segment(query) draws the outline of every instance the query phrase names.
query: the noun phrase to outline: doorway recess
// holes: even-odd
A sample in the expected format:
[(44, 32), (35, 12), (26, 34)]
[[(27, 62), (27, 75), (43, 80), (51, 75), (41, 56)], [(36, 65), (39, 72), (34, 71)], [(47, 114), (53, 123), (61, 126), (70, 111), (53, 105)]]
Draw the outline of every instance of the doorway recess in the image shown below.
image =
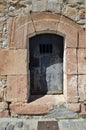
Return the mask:
[(31, 95), (37, 95), (54, 94), (62, 94), (63, 92), (63, 54), (64, 50), (63, 37), (55, 34), (51, 34), (47, 33), (45, 34), (41, 34), (34, 36), (29, 39), (29, 50), (30, 58), (29, 62), (30, 76), (30, 91)]

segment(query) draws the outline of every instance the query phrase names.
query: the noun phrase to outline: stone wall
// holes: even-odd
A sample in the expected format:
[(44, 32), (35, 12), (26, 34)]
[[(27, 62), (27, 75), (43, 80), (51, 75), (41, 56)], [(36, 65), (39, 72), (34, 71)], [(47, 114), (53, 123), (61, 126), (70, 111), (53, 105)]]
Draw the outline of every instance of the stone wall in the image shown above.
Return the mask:
[[(48, 29), (52, 32), (60, 32), (67, 36), (67, 45), (65, 49), (66, 59), (65, 57), (66, 68), (64, 74), (66, 74), (65, 79), (65, 84), (70, 87), (66, 87), (65, 95), (67, 95), (67, 100), (69, 103), (69, 108), (74, 111), (75, 110), (76, 112), (76, 107), (74, 106), (80, 107), (80, 112), (85, 113), (86, 113), (86, 104), (85, 106), (86, 98), (86, 66), (85, 68), (86, 62), (86, 53), (85, 32), (84, 33), (85, 25), (85, 0), (1, 0), (0, 3), (0, 104), (2, 107), (1, 112), (0, 110), (1, 116), (5, 114), (5, 116), (9, 114), (9, 106), (8, 108), (10, 102), (27, 102), (27, 97), (28, 99), (29, 95), (27, 92), (27, 81), (27, 74), (28, 76), (27, 67), (27, 53), (26, 42), (27, 40), (25, 36), (30, 35), (44, 31)], [(2, 104), (7, 104), (6, 108), (4, 110), (4, 105)], [(72, 65), (70, 65), (70, 62), (72, 62)], [(35, 14), (37, 13), (38, 15)], [(58, 25), (58, 30), (57, 28)], [(20, 63), (19, 61), (20, 58)], [(22, 86), (20, 87), (17, 86)], [(14, 94), (12, 93), (15, 92)], [(21, 96), (22, 93), (22, 98)]]
[(50, 12), (59, 13), (73, 20), (77, 23), (84, 28), (85, 28), (85, 0), (0, 0), (0, 48), (7, 48), (9, 45), (9, 43), (7, 43), (7, 31), (8, 33), (7, 28), (7, 20), (11, 17), (15, 17), (23, 13), (26, 14), (24, 13), (33, 12), (43, 12), (47, 11)]

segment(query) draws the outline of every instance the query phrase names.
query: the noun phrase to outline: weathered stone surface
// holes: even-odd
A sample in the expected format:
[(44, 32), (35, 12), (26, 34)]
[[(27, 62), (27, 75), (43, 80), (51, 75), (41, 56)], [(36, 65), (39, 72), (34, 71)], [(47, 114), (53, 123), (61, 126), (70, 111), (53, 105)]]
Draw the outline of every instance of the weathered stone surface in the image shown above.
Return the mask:
[(51, 109), (51, 111), (44, 117), (50, 118), (54, 118), (58, 120), (59, 119), (64, 119), (65, 117), (65, 119), (69, 118), (69, 119), (73, 118), (77, 118), (78, 116), (78, 114), (70, 110), (65, 106), (67, 105), (61, 104), (63, 105), (58, 105), (53, 107), (53, 109)]
[(0, 31), (4, 30), (3, 29), (3, 26), (4, 22), (0, 21)]
[(39, 12), (37, 11), (41, 12), (46, 10), (46, 8), (47, 0), (39, 1), (40, 0), (36, 0), (32, 1), (32, 11), (35, 12)]
[(15, 35), (14, 42), (16, 45), (17, 50), (18, 49), (22, 48), (26, 48), (26, 43), (27, 29), (27, 25), (23, 25), (23, 26), (16, 30), (15, 31)]
[(26, 45), (27, 41), (26, 43), (27, 37), (27, 30), (28, 26), (26, 25), (28, 25), (28, 21), (31, 20), (30, 15), (19, 15), (21, 16), (17, 17), (16, 21), (14, 21), (15, 26), (14, 24), (15, 28), (14, 31), (14, 35), (13, 39), (14, 37), (14, 42), (16, 46), (17, 49), (22, 48), (26, 48)]
[(58, 13), (62, 12), (61, 11), (62, 3), (61, 5), (62, 1), (62, 0), (61, 1), (53, 0), (48, 0), (47, 5), (47, 9), (48, 11), (52, 11)]
[(35, 23), (35, 28), (36, 32), (45, 31), (56, 31), (57, 29), (57, 25), (58, 23), (54, 21), (48, 21), (48, 23), (45, 19), (45, 21), (35, 22), (34, 25)]
[(85, 35), (85, 31), (82, 29), (80, 29), (79, 32), (79, 47), (82, 48), (86, 48), (86, 46)]
[(16, 4), (20, 1), (18, 0), (9, 0), (9, 2), (13, 4)]
[(36, 14), (32, 14), (32, 17), (36, 32), (46, 31), (50, 31), (48, 30), (53, 31), (57, 31), (57, 26), (60, 19), (60, 15), (56, 15), (56, 14), (53, 15), (49, 13), (40, 13)]
[(79, 101), (85, 101), (86, 99), (86, 75), (79, 75), (78, 78), (78, 89), (79, 97)]
[(14, 126), (15, 127), (13, 124), (9, 124), (11, 125), (8, 125), (7, 130), (14, 130)]
[(0, 13), (5, 13), (5, 11), (6, 5), (0, 4)]
[(3, 91), (0, 90), (0, 101), (4, 100), (3, 99)]
[(27, 74), (27, 61), (26, 63), (27, 57), (27, 50), (26, 49), (22, 50), (21, 49), (19, 50), (1, 50), (0, 53), (0, 74), (3, 75), (10, 75), (8, 74), (12, 75), (23, 74)]
[(80, 3), (84, 3), (84, 0), (68, 0), (68, 3), (77, 3), (75, 2)]
[(70, 120), (60, 120), (59, 123), (59, 129), (61, 130), (65, 130), (63, 129), (68, 130), (81, 130), (81, 129), (85, 130), (86, 128), (86, 120), (84, 119), (74, 119)]
[(0, 76), (0, 100), (1, 102), (4, 98), (4, 91), (7, 85), (6, 84), (6, 76)]
[(1, 130), (6, 130), (7, 127), (9, 123), (8, 121), (2, 121), (0, 125)]
[(45, 114), (49, 112), (49, 107), (45, 105), (35, 104), (17, 104), (19, 105), (15, 104), (12, 104), (11, 107), (11, 111), (12, 115), (20, 114), (21, 115), (34, 115), (38, 114), (36, 115)]
[(65, 64), (64, 62), (65, 66), (64, 70), (65, 74), (77, 74), (77, 56), (76, 49), (68, 48), (65, 50), (66, 55), (65, 53)]
[(20, 102), (27, 102), (28, 98), (28, 94), (26, 93), (29, 93), (28, 90), (27, 86), (28, 88), (27, 83), (27, 75), (19, 75), (15, 76), (8, 76), (7, 79), (7, 100), (6, 98), (7, 101)]
[[(64, 99), (63, 95), (46, 95), (42, 97), (41, 98), (39, 94), (38, 96), (36, 95), (32, 97), (32, 100), (30, 97), (29, 103), (25, 103), (21, 104), (20, 102), (20, 104), (14, 103), (10, 106), (12, 114), (12, 115), (19, 114), (24, 115), (22, 114), (29, 115), (27, 114), (32, 115), (38, 115), (42, 114), (40, 115), (44, 114), (49, 113), (49, 112), (53, 106), (65, 103), (65, 99)], [(38, 100), (33, 100), (36, 99)]]
[(55, 21), (59, 21), (60, 19), (60, 15), (58, 14), (53, 14), (49, 12), (43, 12), (45, 13), (42, 12), (40, 13), (31, 13), (32, 19), (34, 22), (39, 21), (46, 20), (46, 21), (50, 20)]
[(20, 120), (17, 124), (18, 129), (19, 128), (22, 128), (23, 126), (23, 122), (21, 121)]
[(27, 36), (30, 37), (34, 35), (35, 34), (35, 30), (33, 22), (29, 22), (27, 25)]
[(78, 102), (78, 98), (77, 85), (77, 75), (67, 75), (67, 81), (66, 79), (67, 83), (67, 101), (70, 102), (75, 103), (73, 102)]
[(11, 12), (10, 11), (8, 15), (11, 17), (15, 17), (17, 15), (15, 13)]
[[(8, 47), (8, 44), (10, 49), (22, 49), (26, 48), (26, 41), (27, 41), (26, 37), (28, 37), (36, 33), (40, 33), (49, 32), (49, 33), (54, 32), (58, 32), (58, 34), (62, 34), (65, 38), (65, 48), (70, 47), (71, 49), (79, 47), (79, 48), (83, 48), (83, 51), (79, 50), (78, 52), (78, 56), (76, 55), (76, 51), (72, 51), (68, 52), (68, 57), (66, 57), (64, 61), (67, 60), (67, 65), (65, 70), (65, 74), (71, 74), (76, 75), (78, 71), (78, 73), (79, 74), (84, 74), (83, 78), (79, 77), (78, 83), (79, 87), (79, 96), (81, 97), (81, 101), (85, 100), (84, 95), (84, 87), (86, 90), (85, 84), (86, 66), (85, 68), (86, 63), (85, 48), (86, 48), (85, 37), (85, 33), (76, 23), (80, 24), (81, 26), (85, 27), (85, 8), (84, 10), (85, 1), (83, 0), (68, 0), (70, 1), (62, 0), (46, 0), (42, 1), (38, 0), (32, 0), (34, 1), (29, 0), (23, 1), (25, 0), (0, 0), (0, 23), (1, 21), (0, 30), (0, 49), (3, 48), (1, 49)], [(6, 75), (10, 76), (15, 75), (26, 75), (27, 73), (27, 52), (24, 53), (24, 49), (23, 52), (19, 50), (2, 50), (4, 51), (0, 51), (0, 74), (2, 75)], [(38, 12), (47, 11), (51, 11), (51, 13), (40, 13), (40, 15), (36, 14), (34, 18), (32, 13), (32, 15), (23, 15), (26, 11), (27, 13), (30, 11)], [(1, 94), (1, 101), (3, 98), (4, 89), (6, 89), (6, 83), (3, 89), (2, 88), (3, 85), (1, 81), (0, 84), (1, 86), (0, 90)], [(9, 19), (9, 17), (15, 17), (9, 23), (8, 29), (6, 28), (7, 24), (7, 19)], [(54, 14), (55, 12), (57, 13), (61, 13), (61, 15), (63, 15), (67, 16), (67, 18)], [(77, 69), (77, 58), (78, 60), (78, 70)], [(8, 34), (8, 41), (7, 43), (6, 39)], [(62, 22), (62, 17), (66, 20), (63, 21)], [(69, 18), (73, 19), (73, 21), (69, 20), (68, 18)], [(57, 31), (57, 27), (58, 25), (58, 30)], [(82, 90), (83, 92), (83, 97), (82, 94)], [(68, 19), (68, 22), (66, 21)], [(71, 84), (67, 85), (70, 86), (70, 85)], [(31, 7), (30, 9), (28, 8)], [(59, 27), (58, 24), (59, 22)], [(21, 62), (18, 61), (20, 60)]]
[(44, 129), (47, 130), (53, 130), (51, 129), (55, 130), (59, 130), (58, 124), (57, 121), (39, 121), (38, 124), (38, 130)]
[(15, 19), (11, 18), (9, 20), (8, 18), (7, 25), (8, 32), (7, 39), (8, 44), (9, 42), (9, 47), (12, 48), (16, 48), (16, 46), (14, 42), (14, 38), (15, 24)]
[(66, 16), (74, 20), (75, 19), (76, 20), (77, 13), (77, 9), (75, 8), (66, 6), (64, 10), (63, 9), (64, 12), (62, 13), (67, 15)]
[(27, 35), (31, 34), (35, 32), (33, 24), (31, 18), (30, 14), (25, 14), (27, 15), (21, 15), (15, 19), (15, 18), (8, 20), (8, 28), (9, 26), (8, 30), (9, 28), (8, 42), (10, 42), (10, 48), (15, 48), (19, 49), (24, 48), (22, 49), (26, 48), (27, 44)]
[[(7, 77), (5, 76), (0, 76), (0, 91), (5, 91), (4, 90), (5, 87), (6, 89), (7, 84), (6, 86)], [(1, 92), (1, 93), (2, 93), (3, 92)]]
[(81, 115), (86, 115), (86, 104), (81, 104)]
[(8, 104), (5, 102), (0, 102), (0, 109), (4, 110), (8, 108)]
[(86, 74), (86, 49), (78, 49), (78, 74)]
[[(38, 127), (38, 125), (40, 123), (40, 127), (41, 127), (41, 123), (42, 125), (44, 124), (44, 125), (46, 125), (46, 127), (48, 127), (49, 129), (48, 130), (50, 130), (50, 128), (54, 127), (53, 128), (55, 128), (55, 125), (57, 125), (58, 122), (58, 127), (59, 127), (59, 130), (64, 130), (65, 129), (65, 130), (75, 130), (76, 129), (77, 130), (78, 129), (78, 130), (85, 130), (86, 129), (86, 119), (82, 119), (81, 117), (80, 119), (72, 119), (70, 120), (70, 119), (62, 119), (62, 120), (59, 120), (57, 121), (56, 119), (53, 118), (49, 119), (50, 118), (42, 119), (41, 117), (40, 119), (36, 119), (34, 118), (34, 119), (21, 119), (21, 118), (2, 118), (0, 119), (0, 127), (1, 129), (0, 130), (8, 130), (8, 129), (6, 129), (7, 127), (6, 126), (10, 126), (11, 125), (11, 126), (15, 126), (15, 127), (13, 128), (13, 130), (21, 130), (21, 129), (19, 129), (16, 127), (16, 125), (19, 121), (22, 121), (24, 123), (24, 127), (22, 128), (22, 130), (37, 130)], [(53, 126), (49, 128), (48, 126)], [(5, 127), (4, 129), (1, 128)], [(47, 130), (47, 129), (44, 129)], [(50, 124), (52, 124), (50, 125)], [(42, 123), (43, 123), (43, 124)], [(12, 128), (12, 127), (11, 127)], [(52, 130), (52, 129), (51, 129)], [(54, 129), (53, 129), (54, 130)], [(57, 130), (57, 129), (56, 130)]]
[(60, 22), (58, 26), (58, 27), (57, 31), (62, 33), (64, 35), (66, 43), (66, 47), (75, 47), (76, 49), (77, 45), (77, 35), (78, 37), (77, 29), (74, 27), (68, 24), (61, 22)]
[(80, 9), (78, 13), (80, 19), (85, 19), (85, 9)]
[(69, 111), (70, 110), (74, 112), (80, 112), (81, 109), (80, 108), (81, 104), (79, 103), (70, 103), (72, 104), (68, 104)]
[[(33, 12), (52, 12), (53, 14), (55, 13), (59, 13), (69, 18), (70, 18), (77, 23), (83, 28), (85, 28), (85, 1), (77, 0), (75, 0), (71, 1), (73, 0), (68, 1), (64, 0), (43, 0), (45, 1), (37, 0), (32, 0), (34, 1), (29, 0), (23, 1), (25, 0), (10, 0), (6, 1), (0, 1), (0, 21), (5, 21), (3, 22), (7, 24), (7, 19), (11, 18), (9, 17), (13, 17), (17, 18), (16, 16), (20, 17), (21, 13), (22, 14)], [(2, 36), (3, 38), (3, 35), (5, 40), (8, 34), (8, 31), (5, 32), (7, 33), (2, 32)], [(24, 44), (23, 47), (25, 47)], [(83, 23), (83, 27), (82, 25)], [(8, 44), (9, 46), (9, 43)]]
[(70, 26), (72, 26), (78, 30), (82, 28), (77, 24), (77, 23), (70, 19), (62, 15), (60, 21), (61, 23), (65, 23)]
[(9, 115), (9, 111), (7, 110), (3, 110), (5, 111), (0, 111), (0, 118), (4, 117), (8, 117)]

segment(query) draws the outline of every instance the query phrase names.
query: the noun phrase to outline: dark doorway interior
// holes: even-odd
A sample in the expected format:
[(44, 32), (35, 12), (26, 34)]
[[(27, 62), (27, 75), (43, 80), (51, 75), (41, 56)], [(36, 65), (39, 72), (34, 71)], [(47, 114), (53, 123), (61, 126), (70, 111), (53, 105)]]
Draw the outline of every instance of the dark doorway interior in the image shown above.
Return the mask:
[(53, 94), (62, 94), (63, 92), (63, 52), (64, 50), (63, 39), (64, 41), (63, 37), (55, 34), (41, 34), (30, 38), (29, 41), (29, 47), (30, 61), (29, 65), (30, 73), (30, 91), (31, 95), (36, 95)]

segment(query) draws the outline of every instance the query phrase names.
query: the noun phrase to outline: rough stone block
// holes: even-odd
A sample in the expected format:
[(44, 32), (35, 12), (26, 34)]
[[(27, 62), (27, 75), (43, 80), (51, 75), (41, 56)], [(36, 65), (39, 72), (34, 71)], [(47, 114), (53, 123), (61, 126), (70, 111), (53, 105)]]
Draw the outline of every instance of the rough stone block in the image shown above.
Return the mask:
[(41, 13), (33, 13), (31, 14), (32, 18), (32, 19), (34, 22), (39, 21), (37, 22), (44, 20), (49, 21), (49, 20), (53, 21), (51, 20), (56, 21), (60, 21), (60, 19), (61, 15), (57, 14), (53, 14), (48, 12), (45, 12)]
[(64, 70), (65, 74), (77, 74), (77, 56), (76, 49), (72, 48), (74, 49), (70, 48), (72, 49), (68, 48), (65, 50), (65, 57), (64, 61), (65, 59), (64, 65), (65, 63), (64, 68), (65, 66)]
[(57, 31), (57, 26), (60, 19), (60, 15), (56, 15), (56, 14), (53, 15), (49, 13), (40, 13), (36, 14), (34, 13), (33, 12), (32, 17), (34, 24), (36, 32), (40, 31), (38, 32), (45, 31), (49, 31), (49, 30), (53, 31)]
[(80, 112), (81, 108), (81, 104), (79, 103), (70, 103), (72, 104), (68, 104), (68, 106), (69, 110), (70, 110), (74, 112)]
[[(0, 93), (3, 93), (3, 92), (7, 85), (6, 86), (7, 77), (5, 76), (0, 76)], [(1, 95), (2, 95), (3, 94), (1, 94)]]
[(18, 75), (16, 76), (8, 76), (7, 79), (7, 100), (6, 98), (7, 101), (20, 102), (27, 102), (28, 98), (28, 94), (29, 92), (27, 86), (28, 88), (27, 83), (27, 75)]
[(62, 104), (66, 101), (65, 100), (63, 95), (55, 96), (57, 95), (46, 95), (42, 97), (38, 96), (36, 97), (41, 97), (36, 100), (33, 99), (37, 98), (33, 95), (31, 99), (29, 100), (33, 102), (25, 103), (12, 103), (12, 105), (10, 106), (12, 114), (15, 114), (13, 115), (18, 114), (22, 114), (20, 115), (25, 114), (25, 115), (32, 114), (36, 115), (35, 114), (37, 115), (40, 114), (45, 114), (49, 113), (49, 112), (53, 106), (57, 105), (58, 104)]
[(78, 78), (78, 87), (79, 99), (81, 101), (85, 101), (86, 99), (86, 75), (79, 75)]
[(62, 14), (60, 21), (62, 23), (66, 23), (67, 25), (75, 27), (77, 30), (81, 29), (81, 27), (76, 23), (72, 20), (66, 17), (65, 18)]
[(27, 50), (25, 49), (22, 50), (22, 49), (18, 50), (1, 50), (0, 53), (0, 74), (3, 75), (12, 75), (23, 74), (27, 74)]
[(85, 34), (86, 33), (82, 28), (79, 32), (79, 47), (82, 48), (86, 48), (86, 47)]
[(7, 41), (9, 44), (9, 46), (13, 46), (11, 44), (11, 36), (14, 31), (12, 28), (14, 28), (13, 23), (13, 19), (11, 18), (10, 17), (7, 21), (7, 28), (8, 30)]
[(27, 41), (26, 43), (27, 37), (26, 38), (27, 34), (27, 25), (24, 25), (16, 30), (15, 31), (14, 42), (16, 45), (16, 47), (17, 49), (26, 48), (26, 45)]
[(3, 110), (5, 111), (0, 111), (0, 118), (7, 117), (9, 117), (9, 111), (7, 110)]
[(0, 11), (1, 13), (5, 13), (6, 4), (0, 4)]
[(19, 48), (17, 49), (22, 48), (26, 48), (26, 40), (27, 32), (27, 28), (28, 18), (29, 20), (28, 15), (21, 15), (18, 17), (17, 18), (15, 22), (15, 26), (14, 35), (14, 43), (16, 44), (16, 48)]
[(47, 20), (44, 21), (34, 22), (36, 32), (47, 31), (56, 31), (57, 29), (57, 25), (59, 24), (55, 21), (45, 21)]
[(0, 109), (3, 109), (4, 110), (8, 108), (8, 104), (5, 102), (0, 102)]
[(82, 3), (86, 2), (83, 0), (68, 0), (68, 3), (71, 4), (76, 3), (76, 2), (81, 4)]
[(86, 104), (81, 104), (81, 113), (80, 114), (82, 115), (86, 115)]
[(28, 24), (27, 22), (27, 34), (29, 37), (34, 35), (35, 34), (35, 30), (33, 22), (29, 22)]
[(78, 52), (78, 74), (86, 74), (86, 49), (79, 49)]
[(9, 32), (8, 30), (9, 34), (8, 37), (8, 41), (10, 44), (9, 43), (10, 48), (15, 49), (15, 48), (19, 49), (26, 48), (27, 44), (26, 46), (27, 42), (27, 36), (29, 33), (33, 33), (34, 32), (34, 28), (32, 22), (30, 14), (25, 14), (27, 15), (21, 15), (16, 18), (15, 18), (8, 20), (8, 28)]
[(10, 105), (12, 115), (18, 114), (23, 115), (29, 115), (27, 114), (31, 115), (36, 114), (34, 115), (38, 114), (37, 115), (43, 114), (47, 114), (49, 111), (49, 107), (48, 106), (44, 104), (45, 105), (35, 104), (32, 103), (31, 105), (30, 103), (26, 104), (28, 103), (20, 104), (13, 103), (12, 105), (11, 103), (11, 107)]
[(21, 14), (17, 17), (15, 23), (16, 21), (16, 29), (21, 28), (23, 25), (28, 24), (26, 23), (33, 21), (31, 20), (31, 16), (28, 12), (28, 14)]
[(77, 84), (77, 75), (67, 75), (67, 102), (72, 102), (73, 103), (78, 102), (78, 97)]
[(16, 18), (12, 18), (7, 21), (8, 23), (8, 33), (7, 38), (9, 45), (10, 48), (12, 49), (16, 49), (16, 43), (14, 41), (15, 37), (16, 23)]
[(53, 0), (48, 0), (47, 5), (47, 10), (50, 11), (54, 12), (59, 13), (61, 12), (61, 8), (62, 4), (61, 5), (62, 1), (60, 0), (61, 1)]
[(70, 7), (66, 6), (63, 8), (63, 14), (64, 14), (69, 18), (73, 20), (77, 19), (76, 18), (77, 13), (77, 9), (69, 6)]
[(3, 91), (0, 90), (0, 101), (4, 100), (3, 99)]
[(85, 9), (83, 8), (81, 9), (80, 9), (78, 13), (78, 17), (81, 19), (85, 19)]
[(46, 11), (46, 8), (47, 0), (39, 1), (40, 0), (35, 0), (33, 1), (32, 2), (32, 11), (35, 12), (39, 12), (37, 11), (43, 12), (41, 11)]
[(60, 22), (58, 26), (58, 27), (57, 31), (63, 33), (63, 34), (65, 38), (66, 43), (65, 47), (72, 47), (76, 48), (77, 46), (78, 33), (76, 28), (68, 24), (61, 22)]

